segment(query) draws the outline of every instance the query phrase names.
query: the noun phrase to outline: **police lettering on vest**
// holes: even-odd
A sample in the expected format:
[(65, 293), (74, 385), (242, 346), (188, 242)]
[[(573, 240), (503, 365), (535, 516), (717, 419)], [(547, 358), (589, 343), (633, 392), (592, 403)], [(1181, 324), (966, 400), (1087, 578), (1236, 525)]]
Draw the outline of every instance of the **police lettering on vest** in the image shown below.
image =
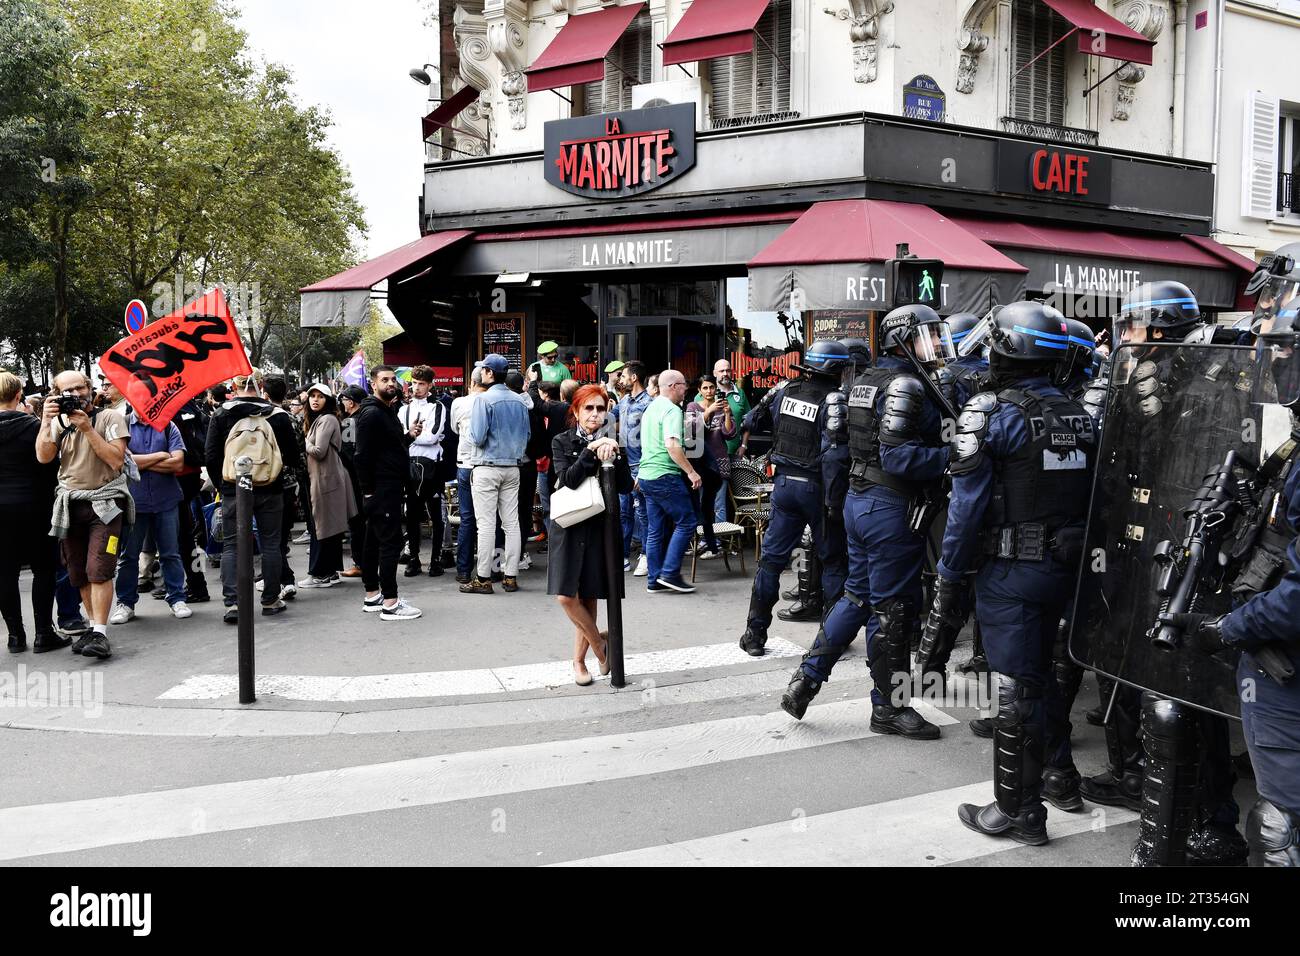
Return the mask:
[(1084, 521), (1089, 505), (1091, 482), (1091, 465), (1095, 457), (1096, 437), (1093, 421), (1080, 404), (1066, 397), (1013, 388), (998, 392), (998, 401), (1015, 406), (1024, 417), (1030, 440), (1008, 457), (995, 462), (993, 493), (986, 523), (996, 526), (1038, 522), (1049, 529)]

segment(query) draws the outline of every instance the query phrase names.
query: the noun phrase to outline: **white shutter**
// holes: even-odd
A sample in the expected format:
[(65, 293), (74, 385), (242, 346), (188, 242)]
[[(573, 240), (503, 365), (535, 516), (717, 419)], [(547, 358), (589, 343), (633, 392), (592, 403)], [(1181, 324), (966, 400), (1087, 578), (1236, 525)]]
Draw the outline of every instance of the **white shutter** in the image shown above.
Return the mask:
[(1278, 137), (1280, 117), (1279, 99), (1252, 90), (1247, 95), (1244, 116), (1242, 169), (1242, 192), (1241, 215), (1248, 218), (1273, 219), (1277, 214), (1278, 152)]
[[(707, 62), (707, 71), (712, 89), (711, 111), (714, 121), (782, 112), (789, 109), (790, 85), (791, 0), (772, 0), (755, 27), (755, 33), (766, 41), (766, 45), (756, 37), (753, 52), (715, 59)], [(786, 65), (782, 66), (774, 54), (774, 49)]]
[[(588, 115), (627, 110), (631, 108), (631, 86), (649, 82), (652, 64), (652, 29), (650, 15), (644, 11), (636, 17), (612, 48), (604, 65), (604, 79), (584, 85), (584, 113)], [(622, 72), (611, 65), (611, 61), (621, 67)]]

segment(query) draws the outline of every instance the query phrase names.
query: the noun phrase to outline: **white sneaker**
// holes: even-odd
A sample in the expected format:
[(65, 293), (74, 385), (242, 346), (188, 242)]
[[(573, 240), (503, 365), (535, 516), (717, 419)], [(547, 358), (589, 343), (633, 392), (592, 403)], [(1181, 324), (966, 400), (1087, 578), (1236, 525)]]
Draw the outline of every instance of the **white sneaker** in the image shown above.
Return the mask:
[(310, 536), (308, 532), (304, 531), (296, 537), (292, 539), (291, 543), (301, 545), (310, 543)]
[(334, 577), (320, 578), (312, 576), (299, 582), (298, 587), (304, 589), (331, 588), (335, 582)]
[(528, 570), (532, 567), (531, 554), (526, 553), (520, 557), (518, 565), (518, 570)]
[(397, 604), (391, 607), (384, 605), (381, 610), (380, 619), (384, 621), (395, 621), (416, 619), (422, 616), (422, 611), (399, 598)]
[(134, 609), (131, 607), (119, 602), (114, 604), (112, 611), (109, 618), (109, 623), (113, 625), (121, 625), (126, 623), (135, 617)]
[(282, 587), (280, 594), (280, 600), (293, 600), (296, 596), (298, 588), (296, 584), (287, 584)]
[(646, 576), (648, 572), (648, 558), (644, 553), (639, 556), (636, 567), (632, 574), (635, 576)]
[(171, 612), (176, 619), (185, 619), (191, 617), (193, 612), (184, 601), (179, 601), (171, 605)]

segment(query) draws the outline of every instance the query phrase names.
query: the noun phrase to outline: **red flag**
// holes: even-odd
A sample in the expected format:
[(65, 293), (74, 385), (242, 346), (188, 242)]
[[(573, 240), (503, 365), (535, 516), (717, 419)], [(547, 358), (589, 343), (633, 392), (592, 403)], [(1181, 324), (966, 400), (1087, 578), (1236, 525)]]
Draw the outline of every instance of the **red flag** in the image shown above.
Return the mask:
[(163, 431), (180, 406), (212, 385), (238, 375), (251, 373), (251, 366), (221, 290), (217, 287), (168, 315), (145, 326), (141, 332), (121, 340), (100, 358), (100, 367), (106, 376), (123, 394), (140, 419), (158, 431)]

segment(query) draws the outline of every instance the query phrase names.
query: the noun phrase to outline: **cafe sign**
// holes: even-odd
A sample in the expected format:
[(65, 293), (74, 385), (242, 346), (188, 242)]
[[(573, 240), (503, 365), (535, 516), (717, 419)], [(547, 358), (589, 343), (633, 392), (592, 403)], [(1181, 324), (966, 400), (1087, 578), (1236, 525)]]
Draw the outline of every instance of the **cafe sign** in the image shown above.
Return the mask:
[(695, 164), (695, 104), (687, 103), (546, 122), (544, 129), (545, 180), (555, 187), (576, 195), (593, 198), (621, 198), (651, 191), (687, 172)]
[(1022, 194), (1045, 198), (1103, 205), (1109, 205), (1111, 196), (1112, 157), (1104, 154), (1083, 151), (1068, 147), (1003, 140), (998, 143), (997, 188), (1000, 192)]

